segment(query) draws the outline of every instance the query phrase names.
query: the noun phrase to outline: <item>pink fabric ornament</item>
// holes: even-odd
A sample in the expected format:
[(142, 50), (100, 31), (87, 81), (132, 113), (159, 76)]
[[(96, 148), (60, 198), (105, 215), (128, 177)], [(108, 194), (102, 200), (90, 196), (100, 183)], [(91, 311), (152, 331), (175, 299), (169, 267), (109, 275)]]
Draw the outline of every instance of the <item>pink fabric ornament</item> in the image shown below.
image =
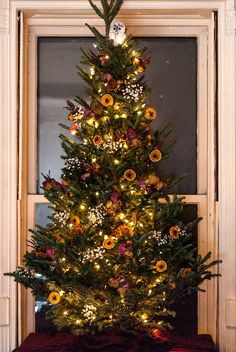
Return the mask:
[(117, 202), (119, 200), (120, 196), (120, 194), (116, 192), (114, 192), (113, 194), (112, 192), (111, 198), (110, 198), (112, 202)]
[(146, 188), (146, 184), (145, 181), (141, 180), (140, 182), (139, 180), (139, 184), (140, 188), (145, 189)]
[(118, 248), (118, 251), (120, 255), (122, 255), (126, 252), (126, 248), (127, 249), (125, 244), (120, 244)]
[(55, 250), (52, 248), (47, 248), (46, 251), (46, 255), (52, 258), (53, 256), (54, 258)]
[(90, 173), (86, 173), (84, 174), (80, 177), (82, 180), (86, 180), (90, 175)]
[(137, 134), (136, 133), (133, 129), (129, 128), (128, 131), (128, 133), (127, 134), (130, 139), (134, 139), (137, 138)]

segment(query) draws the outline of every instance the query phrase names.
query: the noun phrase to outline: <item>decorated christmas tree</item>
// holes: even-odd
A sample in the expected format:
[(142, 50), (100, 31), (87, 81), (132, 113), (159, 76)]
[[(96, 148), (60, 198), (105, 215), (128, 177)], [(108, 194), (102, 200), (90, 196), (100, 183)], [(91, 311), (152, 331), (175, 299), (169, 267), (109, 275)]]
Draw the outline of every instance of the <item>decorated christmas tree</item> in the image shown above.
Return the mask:
[(24, 265), (11, 274), (15, 280), (32, 289), (33, 294), (49, 301), (51, 305), (48, 315), (59, 329), (68, 329), (76, 334), (94, 333), (98, 331), (115, 328), (135, 332), (149, 332), (156, 328), (161, 329), (170, 328), (170, 318), (175, 315), (173, 305), (199, 289), (199, 285), (205, 280), (217, 276), (208, 269), (218, 261), (209, 262), (210, 252), (202, 258), (193, 244), (192, 229), (199, 219), (185, 225), (181, 220), (184, 204), (182, 197), (170, 196), (172, 186), (177, 180), (170, 179), (162, 180), (159, 176), (159, 168), (162, 160), (167, 158), (173, 143), (166, 141), (170, 129), (160, 127), (154, 131), (152, 127), (153, 120), (159, 118), (155, 108), (146, 104), (149, 91), (143, 75), (150, 61), (145, 48), (139, 48), (132, 37), (126, 37), (125, 26), (120, 22), (114, 20), (122, 4), (122, 0), (102, 0), (99, 8), (90, 0), (92, 7), (105, 23), (105, 36), (87, 24), (97, 40), (94, 50), (83, 53), (79, 74), (85, 82), (87, 98), (78, 97), (67, 103), (70, 126), (62, 125), (75, 136), (70, 139), (61, 134), (64, 164), (61, 181), (57, 181), (49, 175), (45, 176), (43, 187), (45, 196), (51, 204), (52, 213), (49, 224), (45, 227), (37, 226), (29, 243), (30, 250), (24, 255)]

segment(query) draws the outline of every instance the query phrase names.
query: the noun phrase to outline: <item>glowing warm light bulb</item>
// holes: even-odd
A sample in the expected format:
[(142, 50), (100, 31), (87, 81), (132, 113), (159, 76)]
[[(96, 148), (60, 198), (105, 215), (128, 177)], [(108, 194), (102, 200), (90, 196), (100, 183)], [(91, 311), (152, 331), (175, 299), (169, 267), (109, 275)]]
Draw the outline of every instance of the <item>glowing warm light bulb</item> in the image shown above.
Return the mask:
[(98, 271), (100, 269), (100, 265), (97, 263), (95, 263), (95, 267)]
[(120, 116), (123, 118), (127, 118), (127, 114), (124, 113)]
[(89, 118), (91, 119), (87, 120), (87, 122), (91, 127), (94, 123), (94, 119), (93, 118)]
[(141, 318), (145, 324), (147, 322), (148, 316), (146, 313), (143, 313), (141, 316)]
[(68, 311), (64, 311), (63, 314), (64, 315), (68, 315)]
[(95, 75), (95, 71), (94, 67), (91, 67), (90, 70), (90, 75), (91, 77)]
[(97, 158), (96, 160), (96, 157), (93, 157), (92, 160), (92, 162), (96, 162)]
[(114, 164), (118, 165), (120, 162), (118, 159), (115, 159), (114, 162)]
[(83, 204), (81, 204), (80, 207), (81, 210), (85, 210), (86, 208), (87, 207)]

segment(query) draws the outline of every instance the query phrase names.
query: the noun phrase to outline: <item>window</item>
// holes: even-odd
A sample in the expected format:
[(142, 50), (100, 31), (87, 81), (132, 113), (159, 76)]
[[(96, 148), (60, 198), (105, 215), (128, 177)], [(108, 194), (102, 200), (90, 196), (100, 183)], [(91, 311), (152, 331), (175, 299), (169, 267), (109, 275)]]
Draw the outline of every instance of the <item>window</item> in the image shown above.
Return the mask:
[[(141, 37), (153, 49), (152, 62), (158, 60), (156, 76), (152, 74), (150, 66), (149, 73), (154, 81), (151, 85), (157, 89), (151, 96), (153, 104), (157, 106), (160, 114), (160, 119), (171, 120), (179, 145), (175, 150), (163, 171), (170, 170), (172, 174), (190, 173), (174, 192), (186, 195), (186, 203), (196, 211), (196, 205), (198, 216), (205, 217), (198, 227), (198, 240), (199, 252), (214, 251), (215, 231), (214, 209), (215, 205), (214, 172), (214, 81), (210, 72), (214, 72), (213, 49), (213, 22), (211, 13), (189, 18), (178, 13), (163, 17), (163, 13), (130, 15), (126, 12), (123, 19), (133, 36)], [(78, 46), (89, 45), (89, 33), (83, 24), (82, 16), (70, 18), (58, 19), (48, 16), (34, 17), (29, 13), (26, 23), (25, 36), (29, 35), (28, 51), (24, 52), (24, 65), (29, 67), (28, 79), (23, 82), (25, 93), (24, 98), (27, 108), (22, 115), (22, 159), (28, 171), (22, 178), (22, 191), (25, 195), (24, 206), (27, 212), (22, 209), (23, 221), (21, 240), (23, 245), (26, 237), (27, 228), (32, 228), (36, 222), (45, 221), (47, 205), (40, 190), (41, 178), (40, 173), (51, 169), (53, 176), (58, 177), (57, 173), (60, 167), (60, 149), (56, 149), (55, 145), (59, 131), (56, 127), (57, 122), (65, 121), (66, 114), (62, 112), (65, 100), (79, 92), (80, 88), (76, 83), (75, 65), (79, 60)], [(207, 283), (207, 294), (198, 294), (198, 331), (215, 334), (214, 283)], [(56, 67), (50, 67), (50, 50), (57, 53), (62, 47), (67, 49), (57, 57), (60, 65), (66, 65), (68, 74), (64, 78), (62, 69), (60, 75), (56, 74), (54, 78), (60, 78), (60, 82), (50, 81), (50, 77)], [(22, 331), (23, 335), (31, 331), (34, 324), (33, 303), (30, 295), (28, 295), (28, 305), (21, 306), (28, 320)], [(178, 74), (183, 76), (181, 84)], [(50, 26), (56, 20), (57, 26)], [(97, 22), (92, 17), (93, 24)], [(26, 248), (22, 245), (23, 253)], [(172, 161), (178, 159), (179, 163)]]

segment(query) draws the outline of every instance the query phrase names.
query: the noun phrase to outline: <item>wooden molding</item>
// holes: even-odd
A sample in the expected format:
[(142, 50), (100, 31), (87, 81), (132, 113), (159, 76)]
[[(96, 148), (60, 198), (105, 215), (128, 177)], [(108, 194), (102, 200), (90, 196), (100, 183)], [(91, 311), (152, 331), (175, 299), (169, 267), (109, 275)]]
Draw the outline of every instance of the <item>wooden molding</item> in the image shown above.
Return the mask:
[(5, 9), (0, 9), (0, 31), (4, 31), (8, 32), (9, 30), (9, 10)]
[(235, 35), (236, 25), (236, 14), (235, 10), (229, 10), (227, 11), (226, 12), (226, 30), (227, 34), (234, 35)]

